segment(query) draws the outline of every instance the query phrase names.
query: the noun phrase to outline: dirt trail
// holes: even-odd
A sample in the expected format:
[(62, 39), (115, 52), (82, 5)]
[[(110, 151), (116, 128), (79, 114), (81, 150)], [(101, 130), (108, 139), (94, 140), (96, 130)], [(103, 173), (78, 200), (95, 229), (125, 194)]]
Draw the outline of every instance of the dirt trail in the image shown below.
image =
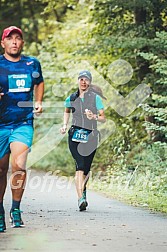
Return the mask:
[(101, 252), (105, 251), (122, 252), (136, 252), (140, 251), (147, 252), (167, 252), (167, 217), (160, 214), (154, 214), (149, 211), (129, 206), (111, 199), (110, 199), (88, 190), (88, 198), (89, 206), (87, 212), (79, 212), (77, 205), (75, 187), (71, 182), (68, 183), (55, 176), (46, 177), (46, 173), (38, 173), (35, 171), (31, 171), (22, 203), (23, 217), (26, 227), (19, 229), (12, 229), (7, 221), (10, 207), (11, 197), (9, 186), (5, 195), (5, 201), (7, 229), (6, 233), (0, 233), (0, 251), (53, 251), (61, 252), (64, 251), (89, 252), (96, 251)]

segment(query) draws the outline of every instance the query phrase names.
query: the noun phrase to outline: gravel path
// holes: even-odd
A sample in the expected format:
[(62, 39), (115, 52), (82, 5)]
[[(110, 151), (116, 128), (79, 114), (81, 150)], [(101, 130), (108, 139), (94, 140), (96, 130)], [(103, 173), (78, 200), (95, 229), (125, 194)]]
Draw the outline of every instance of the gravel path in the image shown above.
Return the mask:
[(29, 171), (30, 175), (28, 178), (26, 189), (21, 205), (23, 212), (22, 216), (26, 226), (25, 228), (15, 229), (11, 228), (7, 220), (10, 207), (11, 197), (9, 186), (5, 195), (5, 202), (7, 229), (5, 233), (0, 233), (0, 251), (55, 251), (60, 252), (64, 251), (89, 252), (95, 251), (102, 252), (108, 251), (119, 252), (136, 252), (140, 251), (149, 252), (167, 252), (167, 217), (161, 214), (154, 214), (149, 211), (129, 206), (112, 199), (103, 196), (88, 190), (88, 198), (89, 206), (86, 212), (79, 212), (77, 204), (75, 188), (71, 181), (68, 182), (63, 179), (52, 175), (48, 176), (44, 173), (40, 173), (35, 171)]

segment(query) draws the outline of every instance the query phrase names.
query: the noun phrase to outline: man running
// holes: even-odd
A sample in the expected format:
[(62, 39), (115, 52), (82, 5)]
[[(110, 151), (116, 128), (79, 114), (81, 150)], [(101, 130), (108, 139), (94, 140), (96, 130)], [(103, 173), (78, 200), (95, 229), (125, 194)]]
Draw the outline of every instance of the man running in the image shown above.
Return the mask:
[[(42, 102), (44, 90), (44, 83), (40, 63), (36, 58), (22, 55), (21, 53), (24, 45), (23, 34), (22, 30), (15, 26), (11, 26), (3, 30), (1, 45), (4, 50), (4, 54), (0, 56), (0, 232), (4, 232), (6, 230), (5, 217), (5, 213), (3, 203), (3, 199), (7, 184), (7, 174), (9, 166), (9, 158), (11, 155), (11, 171), (12, 173), (11, 178), (12, 204), (10, 214), (12, 225), (12, 227), (20, 227), (24, 226), (21, 216), (20, 205), (25, 186), (26, 174), (26, 162), (28, 153), (32, 144), (33, 136), (33, 112), (40, 114), (42, 111)], [(33, 106), (26, 106), (26, 104), (31, 104), (33, 100), (33, 94), (34, 92), (35, 101), (34, 112), (33, 110)]]

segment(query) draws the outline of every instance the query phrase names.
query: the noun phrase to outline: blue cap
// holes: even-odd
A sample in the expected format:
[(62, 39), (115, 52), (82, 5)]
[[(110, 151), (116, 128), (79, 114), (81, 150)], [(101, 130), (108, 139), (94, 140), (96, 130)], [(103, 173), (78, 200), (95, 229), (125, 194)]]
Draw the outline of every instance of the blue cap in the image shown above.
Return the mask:
[(91, 73), (87, 70), (84, 70), (80, 72), (78, 78), (78, 79), (82, 77), (86, 77), (87, 78), (91, 81), (92, 81), (92, 77)]

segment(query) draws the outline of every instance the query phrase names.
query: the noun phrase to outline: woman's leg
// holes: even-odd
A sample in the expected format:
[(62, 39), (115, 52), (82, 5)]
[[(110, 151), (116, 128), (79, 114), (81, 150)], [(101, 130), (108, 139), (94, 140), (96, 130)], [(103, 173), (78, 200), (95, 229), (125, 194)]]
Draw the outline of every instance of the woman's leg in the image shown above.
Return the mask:
[(82, 211), (86, 210), (86, 201), (82, 198), (84, 186), (85, 181), (84, 168), (84, 157), (79, 154), (78, 151), (78, 144), (80, 143), (74, 142), (72, 141), (70, 137), (69, 138), (69, 148), (72, 155), (74, 159), (76, 167), (75, 179), (75, 183), (78, 199), (78, 206), (80, 211)]
[[(86, 210), (86, 206), (88, 205), (86, 199), (86, 185), (89, 179), (90, 170), (91, 166), (96, 150), (96, 149), (93, 142), (93, 146), (88, 146), (87, 144), (83, 144), (72, 141), (70, 136), (69, 138), (69, 148), (72, 155), (75, 161), (76, 167), (75, 181), (76, 189), (78, 197), (78, 203), (80, 210), (81, 211)], [(78, 151), (80, 149), (77, 147), (81, 147), (81, 150), (83, 150), (88, 147), (93, 147), (93, 151), (88, 155), (87, 156), (83, 155)]]
[(85, 177), (84, 172), (85, 171), (79, 170), (77, 172), (76, 170), (75, 179), (75, 184), (78, 197), (79, 200), (82, 196), (84, 188), (85, 181)]

